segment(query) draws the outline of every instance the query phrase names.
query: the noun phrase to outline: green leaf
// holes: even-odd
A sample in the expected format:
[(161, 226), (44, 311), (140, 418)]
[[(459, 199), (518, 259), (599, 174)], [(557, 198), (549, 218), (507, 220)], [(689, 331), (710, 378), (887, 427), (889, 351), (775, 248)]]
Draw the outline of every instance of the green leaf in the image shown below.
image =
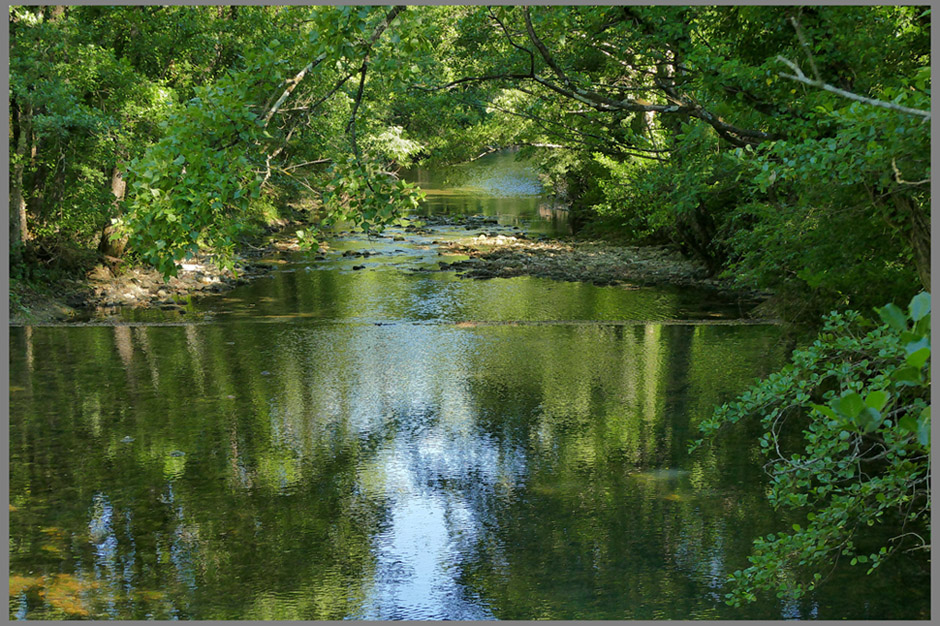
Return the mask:
[(922, 292), (914, 296), (909, 306), (910, 314), (911, 319), (916, 322), (921, 319), (926, 315), (930, 313), (931, 308), (930, 295), (926, 292)]
[(929, 407), (926, 407), (922, 413), (919, 420), (917, 436), (918, 434), (918, 442), (925, 447), (929, 446), (930, 440), (930, 428), (931, 428), (929, 416)]
[(880, 425), (883, 420), (881, 413), (873, 408), (865, 406), (854, 419), (855, 422), (864, 433), (869, 433), (875, 430)]
[(930, 356), (931, 352), (930, 348), (924, 347), (926, 348), (921, 348), (906, 357), (906, 362), (907, 364), (919, 370), (923, 367), (927, 360)]
[(906, 354), (911, 355), (923, 348), (929, 348), (930, 343), (929, 336), (921, 336), (918, 338), (914, 338), (918, 336), (913, 333), (902, 333), (902, 341), (908, 340), (904, 347)]
[(894, 303), (890, 303), (880, 309), (876, 309), (882, 320), (892, 328), (899, 331), (907, 329), (907, 317)]
[(848, 392), (835, 400), (831, 404), (832, 408), (841, 415), (850, 419), (854, 419), (866, 407), (860, 395), (855, 392)]
[(865, 399), (865, 404), (878, 412), (882, 410), (890, 397), (890, 395), (887, 391), (879, 390), (870, 393)]
[(904, 415), (898, 422), (899, 426), (906, 431), (913, 433), (917, 433), (918, 429), (918, 425), (917, 421), (913, 417), (909, 415)]
[(898, 369), (891, 375), (892, 379), (903, 385), (920, 385), (923, 381), (923, 377), (921, 372), (921, 368), (910, 366), (909, 365)]
[(827, 406), (816, 404), (811, 403), (811, 407), (826, 417), (834, 420), (838, 418), (835, 413), (832, 409)]

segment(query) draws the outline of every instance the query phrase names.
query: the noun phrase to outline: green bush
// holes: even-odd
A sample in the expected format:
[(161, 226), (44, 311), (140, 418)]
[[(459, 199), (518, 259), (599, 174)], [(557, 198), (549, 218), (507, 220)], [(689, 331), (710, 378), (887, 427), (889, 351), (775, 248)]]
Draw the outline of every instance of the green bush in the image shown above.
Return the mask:
[[(864, 325), (873, 326), (854, 311), (829, 314), (817, 340), (809, 347), (795, 351), (790, 365), (750, 388), (735, 400), (720, 407), (699, 427), (706, 438), (714, 437), (721, 428), (745, 418), (759, 418), (766, 432), (760, 439), (760, 447), (769, 460), (765, 467), (770, 477), (769, 499), (774, 507), (805, 516), (805, 524), (792, 524), (792, 530), (771, 534), (755, 540), (749, 567), (736, 571), (731, 578), (732, 588), (726, 597), (729, 605), (755, 601), (759, 592), (775, 592), (778, 596), (800, 597), (820, 584), (834, 564), (864, 565), (873, 573), (890, 554), (905, 548), (929, 556), (930, 508), (930, 296), (924, 291), (913, 298), (906, 312), (891, 303), (877, 311), (883, 323), (863, 334)], [(892, 538), (883, 541), (885, 530)]]

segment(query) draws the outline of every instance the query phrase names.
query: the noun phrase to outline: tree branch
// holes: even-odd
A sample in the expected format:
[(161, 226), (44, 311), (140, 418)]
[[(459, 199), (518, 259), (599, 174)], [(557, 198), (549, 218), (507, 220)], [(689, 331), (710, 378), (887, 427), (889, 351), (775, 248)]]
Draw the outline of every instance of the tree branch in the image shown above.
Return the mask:
[(371, 56), (371, 48), (379, 38), (399, 14), (407, 8), (402, 5), (396, 5), (387, 13), (385, 17), (375, 28), (368, 42), (368, 48), (359, 71), (360, 75), (360, 80), (349, 122), (346, 129), (347, 133), (350, 137), (354, 155), (358, 162), (360, 159), (360, 153), (356, 136), (356, 116), (362, 100), (364, 89), (364, 84), (368, 66)]
[(900, 170), (898, 168), (896, 163), (896, 159), (892, 159), (892, 168), (895, 175), (895, 181), (900, 184), (914, 185), (918, 185), (925, 184), (931, 182), (929, 177), (920, 181), (913, 182), (911, 181), (906, 181), (902, 179)]
[(867, 97), (840, 89), (820, 80), (813, 80), (806, 76), (795, 63), (783, 57), (778, 55), (777, 60), (787, 65), (796, 74), (777, 73), (781, 77), (797, 81), (852, 100), (883, 108), (921, 117), (927, 121), (931, 120), (931, 112), (902, 106), (897, 104)]
[[(668, 152), (668, 150), (642, 148), (635, 146), (623, 144), (611, 137), (603, 137), (582, 131), (554, 120), (544, 119), (528, 114), (503, 108), (495, 104), (463, 101), (472, 104), (481, 104), (509, 115), (533, 121), (542, 128), (547, 135), (560, 138), (581, 145), (581, 149), (587, 148), (612, 156), (629, 156), (662, 161), (663, 159), (653, 155), (659, 153)], [(549, 128), (548, 124), (559, 126), (568, 132), (566, 133)], [(549, 147), (549, 144), (537, 144), (525, 143), (537, 147)], [(557, 148), (578, 149), (570, 146), (551, 145)], [(581, 138), (586, 137), (594, 140), (594, 142)], [(649, 154), (638, 154), (632, 150)]]
[(820, 73), (817, 67), (810, 47), (796, 18), (791, 16), (789, 19), (795, 30), (799, 41), (809, 61), (814, 77), (817, 82), (822, 82)]
[[(306, 75), (326, 58), (327, 54), (323, 53), (306, 66), (291, 79), (287, 81), (287, 87), (281, 95), (263, 117), (263, 127), (266, 128), (272, 118)], [(368, 43), (370, 49), (391, 23), (406, 7), (398, 4), (391, 9), (373, 31)], [(311, 108), (317, 106), (339, 89), (354, 74), (351, 74), (339, 82), (335, 88), (324, 98)], [(371, 52), (366, 52), (366, 63)]]
[(517, 44), (513, 39), (506, 26), (493, 11), (492, 7), (490, 7), (489, 12), (492, 19), (496, 21), (503, 31), (507, 39), (512, 46), (528, 54), (530, 59), (530, 67), (529, 74), (534, 77), (535, 69), (534, 53), (529, 49)]
[(360, 155), (356, 135), (356, 117), (362, 98), (364, 90), (364, 83), (366, 75), (368, 63), (368, 55), (363, 62), (360, 69), (360, 77), (358, 89), (355, 98), (349, 121), (346, 128), (346, 132), (350, 136), (350, 140), (355, 158), (359, 161)]
[(288, 86), (274, 104), (268, 111), (263, 118), (263, 126), (265, 129), (273, 116), (307, 74), (327, 57), (325, 52), (313, 61), (307, 64), (301, 71), (288, 81)]

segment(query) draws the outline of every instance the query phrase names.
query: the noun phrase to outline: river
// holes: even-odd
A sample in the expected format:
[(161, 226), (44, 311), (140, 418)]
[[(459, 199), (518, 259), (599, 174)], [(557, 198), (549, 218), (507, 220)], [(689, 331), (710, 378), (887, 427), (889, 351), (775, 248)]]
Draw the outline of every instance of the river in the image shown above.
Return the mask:
[[(839, 572), (816, 594), (798, 602), (770, 599), (738, 609), (722, 604), (727, 575), (746, 566), (752, 539), (791, 523), (768, 507), (755, 428), (743, 426), (689, 456), (686, 445), (711, 409), (786, 361), (778, 326), (745, 324), (737, 307), (688, 289), (604, 287), (526, 277), (476, 281), (439, 270), (435, 242), (476, 234), (461, 227), (429, 226), (430, 235), (391, 229), (388, 237), (338, 236), (322, 262), (303, 252), (286, 256), (270, 274), (222, 295), (193, 300), (185, 312), (123, 310), (121, 324), (10, 328), (10, 617), (36, 619), (644, 619), (917, 618), (930, 606), (922, 586), (905, 585), (900, 566), (879, 576)], [(554, 234), (567, 229), (565, 217), (525, 165), (502, 153), (448, 171), (410, 173), (429, 193), (419, 214), (481, 214), (499, 220), (490, 230)], [(342, 256), (346, 250), (370, 250), (370, 257)]]

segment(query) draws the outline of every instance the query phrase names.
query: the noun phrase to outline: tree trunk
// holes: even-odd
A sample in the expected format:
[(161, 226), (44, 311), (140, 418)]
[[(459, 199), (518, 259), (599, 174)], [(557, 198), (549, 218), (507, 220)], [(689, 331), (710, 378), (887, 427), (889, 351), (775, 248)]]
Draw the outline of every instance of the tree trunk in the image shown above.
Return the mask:
[(910, 230), (908, 238), (913, 254), (916, 269), (924, 290), (930, 290), (930, 220), (917, 201), (908, 196), (895, 195), (894, 199), (897, 209), (909, 219)]
[(32, 180), (28, 182), (24, 179), (24, 188), (29, 187), (30, 191), (27, 206), (27, 215), (28, 219), (32, 219), (34, 224), (37, 220), (41, 223), (46, 217), (45, 213), (46, 205), (44, 201), (44, 194), (47, 177), (50, 171), (46, 164), (38, 159), (39, 150), (40, 144), (34, 140), (30, 148), (31, 154), (30, 169), (32, 172)]
[[(103, 255), (116, 258), (122, 258), (127, 242), (127, 238), (112, 239), (115, 230), (113, 223), (109, 220), (102, 230), (102, 234), (99, 242), (98, 251)], [(110, 217), (120, 216), (121, 212), (120, 206), (125, 194), (126, 186), (122, 171), (117, 162), (112, 168), (111, 185), (111, 191), (114, 197)]]
[(25, 166), (29, 157), (29, 139), (31, 123), (31, 110), (29, 105), (21, 105), (16, 107), (16, 128), (18, 132), (15, 155), (16, 159), (10, 183), (10, 240), (11, 250), (18, 261), (22, 253), (22, 249), (29, 237), (27, 221), (27, 203), (24, 194), (23, 182)]

